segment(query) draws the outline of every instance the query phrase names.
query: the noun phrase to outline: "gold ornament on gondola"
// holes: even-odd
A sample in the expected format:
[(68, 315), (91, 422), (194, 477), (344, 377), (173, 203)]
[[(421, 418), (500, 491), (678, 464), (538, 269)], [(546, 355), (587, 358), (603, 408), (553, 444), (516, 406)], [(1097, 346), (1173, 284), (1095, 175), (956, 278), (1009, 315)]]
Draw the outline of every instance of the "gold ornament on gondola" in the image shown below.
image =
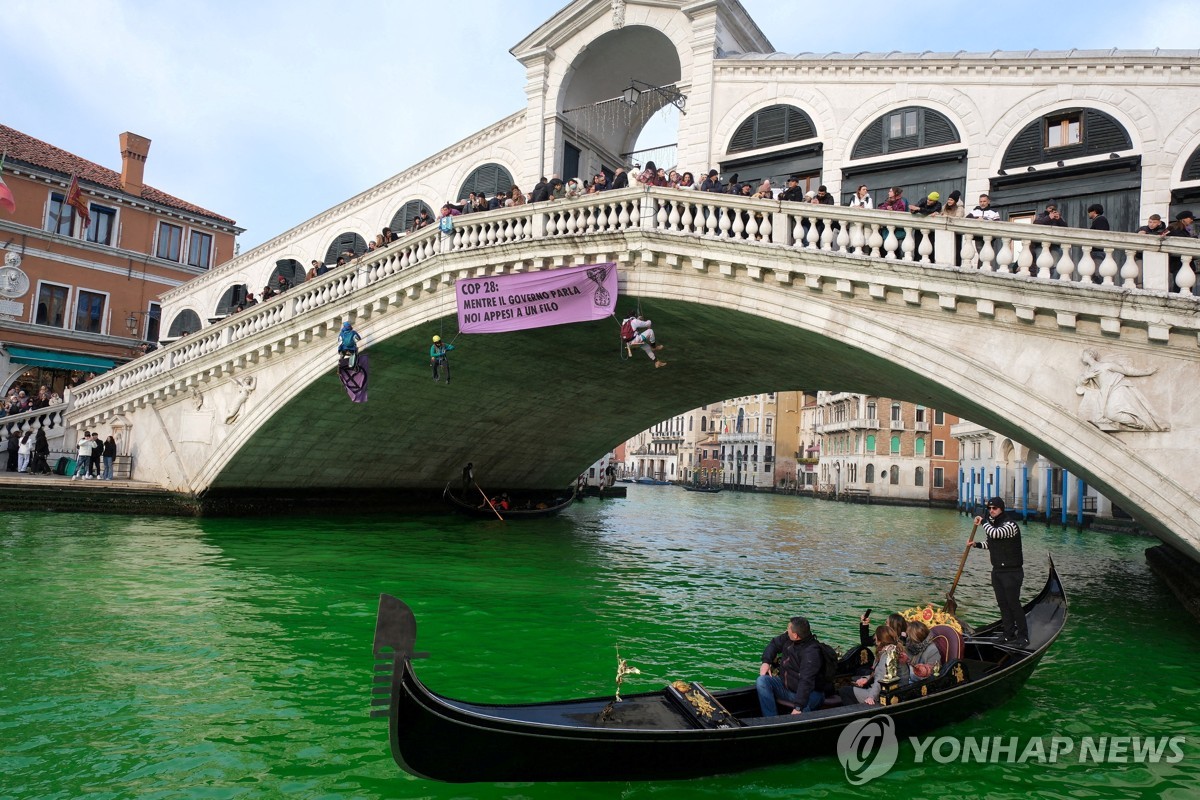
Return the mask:
[(616, 685), (615, 702), (621, 702), (620, 692), (623, 681), (626, 675), (642, 674), (639, 669), (628, 665), (626, 659), (620, 657), (618, 649), (617, 654), (618, 661), (616, 677)]
[(962, 626), (955, 616), (949, 613), (943, 608), (935, 607), (932, 603), (927, 605), (914, 607), (900, 613), (908, 621), (919, 621), (931, 628), (936, 625), (947, 625), (955, 629), (958, 633), (962, 634)]

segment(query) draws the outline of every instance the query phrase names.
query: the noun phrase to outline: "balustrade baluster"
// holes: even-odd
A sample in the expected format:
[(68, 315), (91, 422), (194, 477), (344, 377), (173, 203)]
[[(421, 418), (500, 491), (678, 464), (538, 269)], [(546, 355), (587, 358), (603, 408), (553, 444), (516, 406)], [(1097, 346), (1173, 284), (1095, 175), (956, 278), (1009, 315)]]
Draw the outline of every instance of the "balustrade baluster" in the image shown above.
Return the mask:
[(983, 246), (979, 254), (980, 263), (978, 268), (982, 271), (989, 272), (995, 271), (994, 262), (996, 254), (992, 244), (992, 237), (983, 237)]
[(1105, 255), (1099, 266), (1099, 273), (1102, 279), (1101, 283), (1104, 285), (1114, 285), (1114, 278), (1118, 273), (1118, 267), (1113, 256), (1113, 248), (1107, 246), (1104, 250)]
[(974, 237), (970, 235), (962, 235), (962, 244), (960, 252), (961, 264), (961, 268), (976, 268), (975, 262), (977, 253), (975, 246)]
[(577, 219), (578, 209), (572, 209), (565, 214), (566, 218), (567, 232), (570, 235), (575, 235), (579, 228)]
[(832, 220), (825, 220), (818, 226), (820, 229), (820, 248), (822, 251), (831, 252), (834, 238), (833, 224)]
[(900, 245), (899, 239), (896, 236), (894, 227), (888, 227), (886, 236), (883, 243), (885, 252), (883, 256), (887, 259), (896, 259), (896, 252)]
[(1190, 257), (1180, 255), (1180, 268), (1175, 277), (1175, 282), (1178, 288), (1178, 294), (1189, 296), (1193, 294), (1193, 287), (1196, 285), (1197, 279), (1194, 260)]
[(835, 238), (836, 248), (839, 252), (846, 254), (850, 253), (848, 249), (850, 241), (850, 224), (844, 221), (839, 224)]
[(692, 226), (695, 219), (692, 213), (692, 206), (689, 204), (681, 204), (683, 209), (680, 221), (681, 227), (684, 233), (689, 234), (695, 233)]
[(617, 206), (616, 204), (609, 204), (609, 213), (607, 219), (607, 230), (616, 230), (620, 224), (620, 219)]
[(793, 240), (795, 244), (801, 247), (806, 246), (806, 232), (803, 226), (803, 217), (799, 214), (795, 214), (793, 218), (794, 220), (792, 234)]
[(732, 232), (733, 238), (741, 239), (745, 237), (745, 232), (746, 228), (742, 217), (747, 213), (731, 209), (729, 210), (733, 217)]
[(657, 230), (663, 230), (667, 228), (669, 217), (666, 202), (659, 202), (656, 198), (657, 212), (655, 215), (656, 225)]
[(588, 206), (584, 220), (584, 225), (586, 233), (591, 234), (596, 231), (596, 227), (595, 208), (592, 206)]
[(1037, 257), (1036, 262), (1038, 270), (1036, 277), (1041, 280), (1050, 280), (1054, 261), (1050, 243), (1043, 240), (1040, 244), (1041, 250)]
[(703, 234), (711, 237), (716, 235), (718, 223), (717, 216), (718, 211), (714, 204), (709, 204), (704, 206), (704, 211)]
[(719, 223), (720, 233), (719, 235), (723, 238), (728, 238), (731, 227), (731, 223), (728, 214), (731, 213), (729, 209), (723, 208), (719, 208), (718, 211), (720, 215)]
[(773, 229), (771, 221), (772, 213), (764, 213), (761, 223), (759, 225), (759, 234), (762, 240), (768, 242), (772, 240), (772, 236), (771, 236)]
[(1131, 289), (1137, 288), (1137, 281), (1139, 277), (1140, 269), (1139, 261), (1133, 252), (1125, 250), (1125, 261), (1120, 270), (1120, 276), (1122, 279), (1122, 287)]
[(807, 249), (819, 249), (820, 241), (820, 233), (818, 229), (818, 221), (812, 217), (806, 217), (805, 222), (807, 229), (805, 233), (805, 241)]
[(618, 217), (620, 230), (625, 230), (629, 228), (632, 218), (630, 214), (628, 203), (622, 200), (619, 204), (620, 208), (619, 219)]
[(1056, 266), (1058, 274), (1058, 280), (1065, 281), (1071, 281), (1075, 266), (1070, 256), (1070, 247), (1063, 247), (1061, 250), (1061, 255)]
[(1080, 277), (1080, 282), (1087, 283), (1092, 283), (1096, 270), (1096, 265), (1090, 253), (1090, 250), (1085, 248), (1082, 253), (1077, 266), (1077, 271)]
[(1033, 258), (1031, 241), (1023, 239), (1018, 241), (1020, 250), (1017, 259), (1017, 274), (1026, 277), (1031, 276), (1031, 268), (1033, 264)]
[(753, 212), (747, 215), (745, 223), (745, 239), (755, 240), (759, 239), (758, 226), (758, 222)]
[(851, 252), (857, 255), (868, 255), (865, 251), (866, 241), (866, 237), (863, 230), (864, 226), (861, 222), (855, 222), (849, 225), (849, 245)]
[(880, 231), (880, 226), (877, 224), (871, 224), (871, 233), (867, 240), (867, 244), (870, 249), (870, 255), (874, 257), (879, 257), (884, 243), (884, 238)]
[(1004, 237), (1000, 250), (995, 256), (996, 268), (997, 272), (1005, 274), (1012, 274), (1011, 265), (1014, 259), (1014, 255), (1011, 245), (1011, 239)]
[(933, 250), (933, 237), (932, 230), (926, 229), (919, 229), (921, 241), (918, 246), (917, 251), (920, 258), (920, 263), (925, 264), (933, 263), (931, 257)]
[(668, 222), (669, 228), (672, 232), (680, 232), (680, 223), (681, 217), (679, 211), (679, 204), (675, 202), (670, 202), (670, 211), (667, 222)]
[(916, 232), (915, 228), (905, 226), (903, 228), (905, 235), (901, 245), (901, 249), (904, 261), (915, 261), (914, 255), (916, 250), (916, 241), (915, 243)]

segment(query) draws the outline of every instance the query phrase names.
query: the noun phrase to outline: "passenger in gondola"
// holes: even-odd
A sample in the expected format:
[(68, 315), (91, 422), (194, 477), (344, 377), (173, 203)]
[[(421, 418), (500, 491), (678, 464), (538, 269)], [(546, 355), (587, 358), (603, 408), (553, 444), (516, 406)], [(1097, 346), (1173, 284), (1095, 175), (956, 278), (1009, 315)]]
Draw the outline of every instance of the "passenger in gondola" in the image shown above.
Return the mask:
[(941, 666), (941, 656), (940, 652), (934, 643), (928, 639), (929, 627), (919, 620), (909, 621), (907, 627), (907, 640), (900, 655), (902, 660), (907, 660), (910, 672), (910, 681), (923, 679), (931, 677)]
[(507, 511), (511, 509), (511, 504), (507, 493), (505, 492), (491, 499), (491, 505), (496, 509), (503, 511)]
[[(824, 693), (818, 685), (823, 663), (819, 642), (812, 634), (807, 618), (797, 616), (790, 619), (786, 632), (771, 639), (764, 650), (756, 687), (763, 717), (778, 715), (777, 700), (786, 700), (794, 705), (793, 714), (819, 708), (824, 699)], [(770, 674), (778, 659), (779, 675)]]
[(896, 679), (902, 687), (910, 681), (909, 666), (899, 658), (900, 645), (894, 629), (886, 625), (877, 627), (875, 634), (875, 642), (877, 653), (875, 668), (871, 676), (858, 678), (852, 686), (840, 687), (839, 692), (845, 705), (851, 705), (862, 703), (873, 705), (877, 703), (882, 689), (883, 682), (887, 680), (889, 671), (894, 670)]

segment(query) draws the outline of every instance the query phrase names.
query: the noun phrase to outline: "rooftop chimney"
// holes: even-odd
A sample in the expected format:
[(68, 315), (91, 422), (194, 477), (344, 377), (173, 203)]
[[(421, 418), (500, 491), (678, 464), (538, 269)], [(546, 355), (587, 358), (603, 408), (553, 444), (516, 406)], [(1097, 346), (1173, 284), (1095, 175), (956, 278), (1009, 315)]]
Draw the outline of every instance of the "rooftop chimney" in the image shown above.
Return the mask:
[(144, 167), (151, 141), (150, 139), (128, 132), (123, 132), (119, 137), (122, 158), (121, 187), (126, 193), (141, 197), (143, 190), (143, 183)]

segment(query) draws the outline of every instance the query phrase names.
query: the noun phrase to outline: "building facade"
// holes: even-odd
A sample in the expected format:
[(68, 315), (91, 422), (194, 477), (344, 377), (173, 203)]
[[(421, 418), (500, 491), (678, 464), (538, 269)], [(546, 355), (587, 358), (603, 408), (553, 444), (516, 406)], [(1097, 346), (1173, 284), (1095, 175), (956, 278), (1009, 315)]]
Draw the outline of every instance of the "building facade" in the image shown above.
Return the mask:
[[(121, 167), (119, 172), (86, 160), (16, 130), (0, 125), (0, 149), (7, 152), (2, 176), (16, 203), (14, 212), (0, 211), (0, 245), (3, 249), (4, 279), (0, 297), (0, 366), (6, 389), (16, 383), (31, 392), (44, 385), (61, 394), (68, 385), (93, 372), (100, 373), (141, 353), (140, 344), (161, 339), (161, 294), (201, 275), (234, 256), (236, 236), (241, 232), (234, 221), (158, 190), (144, 183), (144, 170), (151, 140), (127, 132), (119, 136)], [(79, 200), (69, 204), (73, 176), (77, 180)], [(203, 321), (196, 317), (192, 330), (198, 330)]]

